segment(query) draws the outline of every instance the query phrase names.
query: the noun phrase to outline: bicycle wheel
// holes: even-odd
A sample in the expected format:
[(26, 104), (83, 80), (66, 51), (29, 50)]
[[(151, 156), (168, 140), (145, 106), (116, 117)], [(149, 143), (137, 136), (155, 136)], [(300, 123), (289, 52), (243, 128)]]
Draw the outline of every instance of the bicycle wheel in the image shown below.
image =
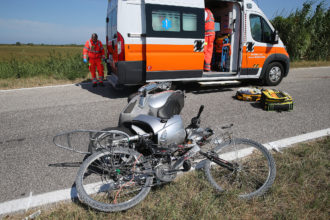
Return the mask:
[(151, 167), (149, 163), (144, 161), (144, 159), (142, 155), (132, 149), (126, 148), (113, 148), (110, 150), (102, 150), (93, 154), (84, 161), (79, 170), (76, 179), (76, 188), (78, 193), (78, 197), (82, 202), (99, 211), (110, 212), (120, 211), (128, 209), (136, 205), (146, 197), (150, 190), (153, 177), (150, 175), (151, 171)]
[[(97, 151), (98, 150), (108, 148), (112, 146), (112, 141), (115, 140), (127, 138), (130, 136), (133, 136), (133, 133), (128, 129), (124, 127), (108, 127), (101, 131), (107, 131), (105, 132), (100, 132), (96, 133), (92, 140), (90, 142), (88, 147), (88, 151), (91, 154)], [(122, 143), (121, 142), (121, 147), (128, 147), (128, 142)], [(108, 132), (113, 130), (113, 133)]]
[(241, 198), (250, 199), (257, 196), (263, 195), (271, 186), (274, 182), (276, 174), (276, 168), (274, 160), (271, 154), (263, 145), (248, 139), (233, 139), (219, 144), (219, 145), (211, 151), (214, 152), (214, 156), (225, 163), (225, 165), (220, 165), (207, 160), (205, 164), (205, 171), (207, 178), (212, 185), (216, 189), (221, 192), (225, 191), (236, 195)]

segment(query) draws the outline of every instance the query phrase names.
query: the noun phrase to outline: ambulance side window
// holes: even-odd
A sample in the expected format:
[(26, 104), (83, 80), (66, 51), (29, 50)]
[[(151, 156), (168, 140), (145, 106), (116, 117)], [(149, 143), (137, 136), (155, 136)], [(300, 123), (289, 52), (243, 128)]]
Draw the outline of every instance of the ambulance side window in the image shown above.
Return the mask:
[(272, 30), (265, 20), (260, 16), (259, 15), (251, 14), (250, 17), (250, 21), (251, 33), (254, 40), (259, 42), (270, 43), (272, 39)]
[(194, 14), (183, 13), (183, 31), (197, 31), (197, 16), (198, 15)]

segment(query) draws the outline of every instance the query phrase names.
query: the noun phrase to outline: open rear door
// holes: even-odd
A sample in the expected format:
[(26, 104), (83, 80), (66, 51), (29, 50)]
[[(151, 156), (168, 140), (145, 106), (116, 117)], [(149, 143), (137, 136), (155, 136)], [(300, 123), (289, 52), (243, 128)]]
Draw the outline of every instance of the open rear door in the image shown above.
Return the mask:
[[(204, 56), (203, 47), (204, 49), (204, 3), (198, 7), (193, 7), (183, 6), (186, 1), (182, 1), (181, 5), (172, 6), (168, 5), (152, 4), (145, 0), (146, 20), (146, 81), (152, 81), (170, 79), (202, 77), (203, 72)], [(197, 2), (200, 0), (195, 0), (193, 2)]]

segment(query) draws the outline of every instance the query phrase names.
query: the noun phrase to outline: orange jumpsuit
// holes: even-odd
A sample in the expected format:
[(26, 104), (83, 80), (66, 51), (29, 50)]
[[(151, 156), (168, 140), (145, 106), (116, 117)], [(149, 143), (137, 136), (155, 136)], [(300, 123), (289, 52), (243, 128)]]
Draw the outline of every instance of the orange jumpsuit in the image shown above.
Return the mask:
[[(102, 43), (98, 39), (98, 41), (94, 43), (92, 39), (91, 39), (87, 41), (83, 50), (83, 58), (85, 59), (89, 58), (89, 69), (91, 73), (92, 77), (92, 81), (94, 85), (95, 84), (99, 81), (101, 84), (104, 76), (104, 70), (102, 62), (102, 60), (104, 57), (104, 49)], [(97, 67), (99, 77), (98, 77), (97, 81), (96, 74), (96, 69)]]
[(204, 70), (206, 71), (210, 71), (211, 69), (211, 63), (213, 51), (213, 46), (215, 38), (215, 30), (214, 17), (210, 9), (206, 8), (205, 9), (206, 14), (205, 27), (205, 38), (204, 57)]

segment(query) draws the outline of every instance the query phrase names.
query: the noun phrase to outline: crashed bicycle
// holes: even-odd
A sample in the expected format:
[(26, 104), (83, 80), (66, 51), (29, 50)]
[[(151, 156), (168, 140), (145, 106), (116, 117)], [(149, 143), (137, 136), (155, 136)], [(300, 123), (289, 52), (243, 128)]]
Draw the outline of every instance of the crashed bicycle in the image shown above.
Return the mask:
[[(75, 181), (79, 199), (84, 203), (97, 210), (105, 212), (123, 211), (133, 207), (145, 199), (153, 186), (172, 182), (180, 172), (187, 172), (195, 168), (203, 168), (207, 179), (218, 192), (228, 192), (236, 194), (239, 198), (248, 199), (263, 195), (273, 184), (276, 176), (276, 165), (271, 153), (262, 144), (248, 139), (234, 138), (231, 131), (232, 124), (220, 127), (225, 131), (221, 135), (217, 135), (211, 128), (201, 128), (200, 119), (204, 106), (200, 107), (197, 116), (192, 118), (190, 123), (185, 129), (180, 113), (184, 105), (184, 92), (170, 90), (170, 85), (163, 83), (151, 83), (139, 89), (138, 93), (129, 102), (120, 115), (118, 126), (99, 131), (82, 130), (63, 133), (54, 137), (54, 143), (63, 148), (74, 150), (71, 145), (70, 136), (75, 133), (88, 132), (90, 137), (88, 152), (79, 152), (87, 155), (80, 167)], [(67, 139), (68, 146), (60, 145), (57, 140), (64, 135)]]

